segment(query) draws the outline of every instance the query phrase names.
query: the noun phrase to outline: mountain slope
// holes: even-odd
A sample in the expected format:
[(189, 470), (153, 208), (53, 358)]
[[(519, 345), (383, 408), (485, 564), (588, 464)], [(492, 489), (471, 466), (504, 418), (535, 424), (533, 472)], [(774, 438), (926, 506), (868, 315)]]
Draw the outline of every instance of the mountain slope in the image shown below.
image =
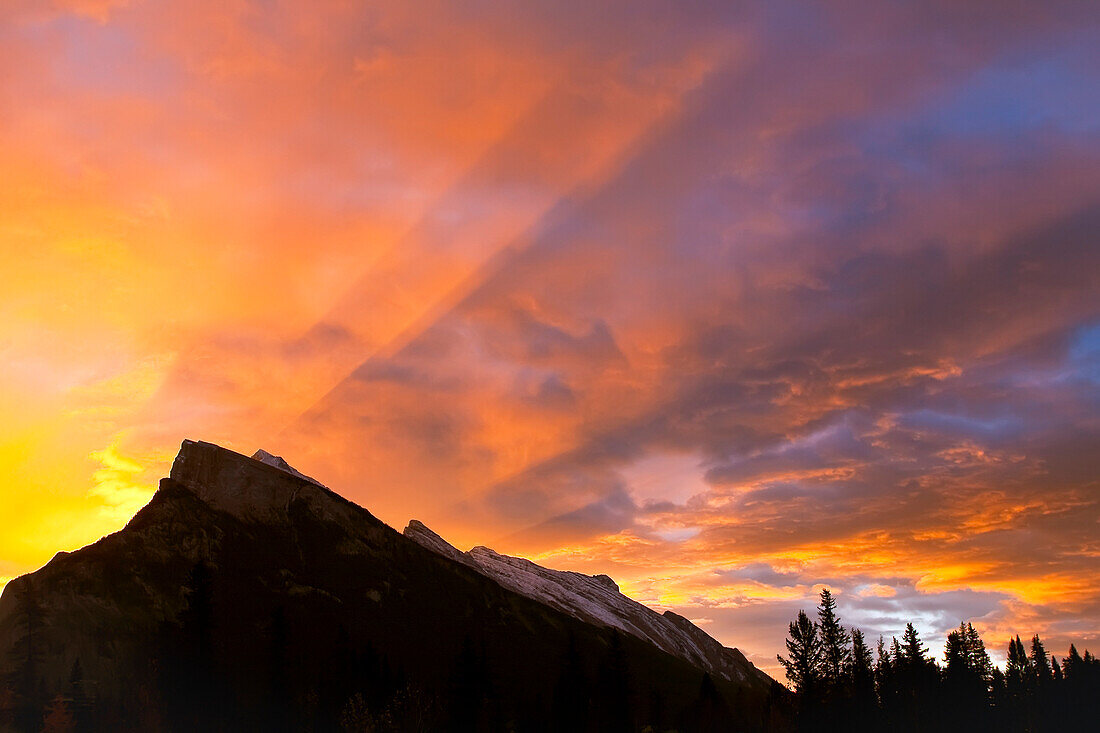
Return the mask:
[(725, 647), (687, 619), (670, 611), (660, 614), (622, 594), (613, 580), (605, 575), (588, 576), (580, 573), (548, 569), (525, 559), (499, 554), (488, 548), (478, 546), (463, 554), (417, 520), (412, 520), (403, 532), (405, 536), (440, 554), (468, 565), (507, 588), (592, 624), (616, 629), (640, 638), (669, 653), (733, 682), (750, 682), (768, 685), (772, 679), (751, 664), (739, 650)]
[(41, 570), (8, 583), (0, 603), (0, 729), (40, 730), (45, 713), (62, 709), (87, 729), (120, 730), (628, 730), (648, 725), (693, 730), (720, 724), (731, 730), (758, 730), (772, 724), (770, 691), (757, 684), (704, 683), (699, 669), (633, 636), (594, 626), (508, 589), (467, 566), (420, 546), (323, 486), (291, 471), (208, 444), (185, 441), (172, 469), (152, 499), (124, 529), (78, 551), (59, 554)]

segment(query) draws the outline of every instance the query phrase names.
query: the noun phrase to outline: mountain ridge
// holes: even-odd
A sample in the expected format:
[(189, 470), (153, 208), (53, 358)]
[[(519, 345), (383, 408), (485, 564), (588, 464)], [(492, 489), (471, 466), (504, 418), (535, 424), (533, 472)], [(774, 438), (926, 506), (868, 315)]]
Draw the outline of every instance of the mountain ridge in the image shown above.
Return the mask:
[(197, 729), (340, 730), (347, 715), (396, 722), (429, 715), (436, 730), (618, 730), (650, 724), (689, 730), (703, 729), (700, 709), (738, 729), (761, 730), (773, 726), (775, 689), (752, 681), (738, 685), (719, 678), (708, 688), (702, 670), (634, 636), (584, 622), (512, 590), (473, 569), (410, 540), (357, 505), (313, 480), (209, 443), (185, 440), (170, 472), (147, 505), (120, 530), (80, 550), (58, 555), (40, 570), (11, 581), (0, 597), (0, 668), (10, 672), (0, 680), (0, 730), (39, 730), (49, 704), (71, 705), (89, 729), (193, 730)]
[(427, 548), (475, 569), (514, 591), (563, 611), (581, 620), (618, 629), (644, 640), (665, 651), (734, 682), (746, 681), (754, 677), (763, 683), (772, 679), (750, 663), (738, 649), (726, 647), (687, 619), (671, 611), (659, 613), (623, 594), (613, 579), (606, 575), (587, 575), (573, 571), (563, 571), (546, 568), (525, 558), (503, 555), (483, 546), (477, 546), (464, 553), (451, 545), (420, 521), (412, 520), (402, 533)]

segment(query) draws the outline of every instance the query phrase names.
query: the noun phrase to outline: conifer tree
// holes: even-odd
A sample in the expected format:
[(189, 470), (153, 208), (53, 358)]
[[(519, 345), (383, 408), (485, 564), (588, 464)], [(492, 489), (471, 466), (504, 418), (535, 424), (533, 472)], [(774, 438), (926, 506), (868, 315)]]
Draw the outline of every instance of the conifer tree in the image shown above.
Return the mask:
[(836, 610), (836, 602), (828, 588), (821, 590), (818, 614), (818, 624), (822, 648), (823, 676), (828, 685), (838, 685), (842, 680), (851, 655), (849, 648), (852, 639), (840, 623)]
[(1067, 655), (1063, 661), (1063, 675), (1068, 679), (1073, 679), (1075, 674), (1079, 673), (1083, 665), (1083, 660), (1074, 644), (1071, 644)]
[(969, 671), (970, 667), (965, 638), (958, 630), (949, 633), (946, 639), (945, 650), (945, 672), (949, 675), (957, 674), (961, 671)]
[(988, 723), (990, 683), (990, 663), (982, 642), (970, 624), (963, 623), (948, 635), (945, 650), (945, 666), (942, 677), (944, 698), (951, 711), (951, 719), (957, 728), (964, 730), (979, 728)]
[(1010, 639), (1008, 650), (1005, 675), (1007, 684), (1011, 687), (1015, 685), (1021, 685), (1031, 674), (1030, 663), (1023, 645), (1018, 635), (1014, 639)]
[(852, 647), (847, 668), (847, 677), (850, 685), (852, 706), (852, 721), (857, 730), (870, 729), (873, 725), (877, 706), (874, 662), (871, 650), (867, 645), (862, 631), (854, 626), (851, 630)]
[(928, 663), (927, 652), (927, 648), (923, 644), (916, 629), (911, 622), (908, 622), (904, 634), (901, 649), (902, 658), (907, 665), (914, 667), (918, 667), (923, 666)]
[(875, 675), (876, 689), (880, 703), (885, 705), (891, 694), (892, 687), (893, 665), (890, 654), (886, 647), (882, 635), (880, 635), (877, 645), (875, 668)]
[(788, 657), (777, 655), (777, 659), (785, 669), (787, 678), (797, 692), (806, 694), (818, 689), (822, 675), (822, 648), (817, 626), (804, 611), (800, 611), (796, 621), (789, 624), (789, 637), (786, 641)]
[(880, 635), (877, 645), (875, 668), (876, 676), (881, 679), (888, 675), (891, 667), (891, 660), (890, 655), (886, 648), (882, 635)]
[[(988, 686), (992, 674), (993, 666), (983, 641), (971, 623), (967, 622), (965, 626), (964, 637), (969, 661), (969, 665)], [(959, 631), (964, 631), (962, 626)]]
[(852, 647), (849, 658), (849, 675), (856, 684), (862, 680), (873, 680), (874, 670), (874, 662), (870, 648), (866, 644), (863, 632), (859, 629), (853, 627), (851, 631)]
[(1036, 634), (1031, 641), (1031, 648), (1029, 659), (1031, 670), (1036, 679), (1042, 682), (1049, 681), (1052, 677), (1052, 671), (1048, 657), (1043, 644), (1038, 634)]

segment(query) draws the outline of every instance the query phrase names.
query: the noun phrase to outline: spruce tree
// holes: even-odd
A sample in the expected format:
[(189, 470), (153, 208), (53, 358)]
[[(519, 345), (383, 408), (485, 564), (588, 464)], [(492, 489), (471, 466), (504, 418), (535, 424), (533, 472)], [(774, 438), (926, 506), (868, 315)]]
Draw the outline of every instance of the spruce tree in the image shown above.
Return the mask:
[(946, 640), (945, 649), (945, 671), (948, 676), (957, 675), (964, 671), (969, 672), (970, 668), (965, 636), (956, 630), (949, 633)]
[(1038, 634), (1036, 634), (1031, 641), (1031, 649), (1029, 657), (1031, 670), (1034, 677), (1042, 683), (1048, 681), (1052, 678), (1052, 672), (1048, 656)]
[(964, 631), (965, 639), (970, 668), (988, 685), (992, 674), (993, 666), (983, 641), (971, 623), (967, 622), (964, 630), (962, 626), (959, 631)]
[(980, 638), (969, 623), (963, 623), (948, 635), (945, 650), (945, 666), (942, 679), (945, 701), (951, 711), (951, 719), (957, 729), (970, 730), (988, 726), (990, 675), (991, 665)]
[(1005, 674), (1007, 683), (1010, 688), (1021, 685), (1031, 675), (1030, 661), (1018, 634), (1014, 639), (1010, 639), (1008, 650)]
[(831, 686), (838, 685), (843, 679), (850, 657), (849, 645), (852, 639), (840, 623), (836, 610), (836, 602), (829, 590), (826, 588), (821, 591), (818, 613), (822, 655), (823, 676), (826, 683)]
[(891, 667), (891, 661), (889, 653), (885, 646), (883, 637), (881, 634), (877, 644), (875, 670), (876, 675), (880, 680), (889, 674)]
[(875, 675), (876, 689), (881, 703), (884, 702), (888, 694), (892, 671), (892, 664), (890, 654), (885, 645), (884, 640), (881, 634), (877, 644), (875, 668)]
[(877, 706), (874, 662), (871, 650), (866, 643), (862, 631), (853, 627), (851, 631), (852, 647), (847, 670), (847, 677), (850, 685), (853, 709), (853, 723), (857, 730), (872, 729), (875, 720)]
[(777, 655), (778, 660), (785, 670), (787, 678), (797, 692), (804, 694), (817, 691), (822, 677), (822, 648), (818, 633), (817, 624), (810, 620), (804, 610), (800, 610), (796, 621), (789, 624), (789, 637), (786, 641), (788, 657)]
[(853, 627), (851, 631), (852, 647), (849, 659), (849, 675), (854, 682), (859, 680), (868, 679), (873, 680), (874, 668), (874, 662), (871, 650), (866, 644), (863, 632), (859, 629)]
[(1071, 644), (1067, 655), (1063, 661), (1063, 674), (1066, 679), (1071, 679), (1082, 670), (1083, 664), (1083, 660), (1075, 646)]
[(928, 663), (927, 652), (927, 648), (923, 644), (916, 629), (911, 622), (907, 624), (903, 637), (901, 649), (902, 658), (906, 664), (914, 668), (923, 666)]

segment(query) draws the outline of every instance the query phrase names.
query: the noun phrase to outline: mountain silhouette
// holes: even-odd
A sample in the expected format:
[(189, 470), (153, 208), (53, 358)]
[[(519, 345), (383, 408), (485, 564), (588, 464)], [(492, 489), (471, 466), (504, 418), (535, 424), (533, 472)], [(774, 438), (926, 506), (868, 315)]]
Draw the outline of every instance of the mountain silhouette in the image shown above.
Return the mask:
[[(9, 582), (0, 600), (0, 730), (253, 730), (630, 731), (653, 725), (654, 730), (769, 730), (783, 727), (786, 696), (778, 684), (679, 616), (660, 615), (622, 596), (609, 577), (562, 573), (487, 551), (461, 553), (426, 529), (412, 540), (278, 458), (261, 450), (253, 459), (209, 443), (184, 441), (169, 474), (150, 501), (123, 529), (73, 553), (59, 553), (44, 568)], [(564, 578), (579, 598), (603, 588), (600, 603), (589, 597), (587, 614), (548, 599), (485, 567), (492, 563), (521, 568), (520, 577), (541, 578), (542, 591)], [(429, 533), (443, 545), (425, 548)]]

